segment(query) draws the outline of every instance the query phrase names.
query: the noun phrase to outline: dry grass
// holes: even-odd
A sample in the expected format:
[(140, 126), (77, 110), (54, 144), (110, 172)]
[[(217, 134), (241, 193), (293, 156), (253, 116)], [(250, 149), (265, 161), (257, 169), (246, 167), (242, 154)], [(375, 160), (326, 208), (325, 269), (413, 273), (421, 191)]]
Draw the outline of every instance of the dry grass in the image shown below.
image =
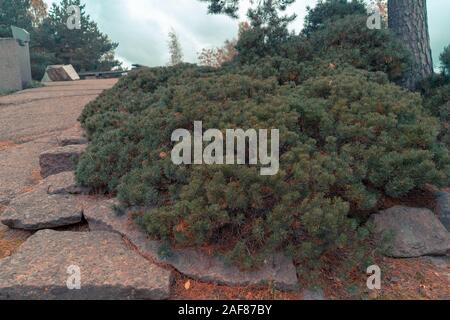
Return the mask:
[(29, 182), (34, 185), (35, 185), (42, 181), (43, 179), (43, 177), (41, 175), (40, 169), (36, 169), (34, 170), (33, 170), (29, 179)]
[[(424, 259), (385, 259), (380, 264), (383, 271), (382, 291), (369, 291), (366, 287), (367, 276), (362, 273), (351, 275), (345, 280), (336, 275), (323, 274), (319, 282), (325, 293), (327, 299), (338, 300), (370, 299), (375, 300), (441, 300), (450, 298), (450, 268), (445, 269), (437, 267)], [(269, 287), (264, 288), (242, 287), (231, 287), (208, 284), (193, 280), (176, 273), (176, 278), (171, 299), (176, 300), (275, 300), (302, 300), (303, 296), (301, 292), (288, 293), (275, 290)]]
[[(16, 237), (11, 235), (7, 236), (6, 235), (6, 234), (9, 230), (6, 226), (0, 225), (0, 259), (2, 259), (9, 256), (15, 252), (25, 241), (27, 237), (26, 238), (25, 233), (22, 233)], [(4, 206), (0, 205), (0, 215), (1, 215), (5, 208)]]
[(423, 259), (385, 259), (388, 270), (385, 278), (391, 281), (385, 281), (385, 286), (375, 298), (381, 299), (422, 300), (435, 300), (450, 299), (450, 265), (446, 268), (437, 267), (427, 260)]
[(16, 146), (17, 145), (13, 142), (11, 141), (0, 141), (0, 151), (3, 151), (12, 147)]
[(0, 232), (0, 259), (2, 259), (9, 256), (22, 245), (24, 241), (22, 240), (6, 240), (5, 241), (3, 232)]
[(231, 287), (215, 285), (192, 280), (176, 272), (176, 280), (172, 291), (173, 293), (171, 299), (176, 300), (302, 300), (302, 293), (288, 293), (279, 291), (269, 287), (264, 288), (246, 287)]
[[(25, 241), (24, 237), (6, 237), (6, 232), (7, 228), (2, 226), (1, 228), (0, 226), (0, 259), (2, 259), (9, 256), (15, 252), (24, 242)], [(3, 209), (0, 206), (0, 215)]]

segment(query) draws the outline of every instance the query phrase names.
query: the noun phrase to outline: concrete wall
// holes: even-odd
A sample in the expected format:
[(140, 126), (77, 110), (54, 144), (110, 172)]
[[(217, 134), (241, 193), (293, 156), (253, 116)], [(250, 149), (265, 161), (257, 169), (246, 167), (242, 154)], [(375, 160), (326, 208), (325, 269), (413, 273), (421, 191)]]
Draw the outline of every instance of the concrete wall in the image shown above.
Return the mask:
[(23, 45), (18, 45), (17, 47), (19, 62), (21, 73), (22, 86), (24, 86), (24, 87), (29, 84), (32, 80), (31, 71), (31, 66), (30, 57), (29, 44), (27, 43), (22, 46)]
[(30, 59), (29, 44), (25, 43), (22, 45), (16, 40), (12, 38), (0, 38), (0, 91), (10, 91), (21, 90), (32, 81), (31, 74), (31, 66)]
[(23, 86), (22, 75), (22, 71), (20, 65), (21, 64), (20, 60), (22, 59), (19, 55), (20, 47), (16, 40), (11, 38), (0, 38), (0, 91), (22, 90)]

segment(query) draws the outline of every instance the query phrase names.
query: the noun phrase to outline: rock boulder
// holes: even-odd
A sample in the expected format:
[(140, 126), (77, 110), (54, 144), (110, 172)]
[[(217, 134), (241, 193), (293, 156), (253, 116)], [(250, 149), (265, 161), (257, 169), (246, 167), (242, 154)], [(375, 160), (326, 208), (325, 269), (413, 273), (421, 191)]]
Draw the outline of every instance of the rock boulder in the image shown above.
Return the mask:
[(412, 208), (399, 206), (396, 206), (373, 216), (373, 220), (376, 232), (380, 238), (385, 237), (389, 238), (390, 244), (388, 255), (397, 258), (410, 258), (430, 255), (434, 256), (445, 255), (450, 248), (450, 234), (435, 215), (434, 213), (427, 209)]
[(21, 195), (14, 199), (0, 216), (0, 222), (11, 228), (33, 231), (44, 229), (61, 227), (76, 224), (82, 222), (82, 205), (77, 198), (71, 195), (64, 194), (60, 195), (49, 195), (44, 188), (41, 187), (28, 193)]
[(67, 171), (69, 172), (64, 172), (54, 175), (47, 177), (42, 183), (42, 187), (46, 189), (47, 193), (51, 195), (64, 194), (71, 194), (75, 195), (82, 194), (87, 194), (90, 192), (90, 188), (81, 187), (77, 185), (75, 176), (74, 172)]

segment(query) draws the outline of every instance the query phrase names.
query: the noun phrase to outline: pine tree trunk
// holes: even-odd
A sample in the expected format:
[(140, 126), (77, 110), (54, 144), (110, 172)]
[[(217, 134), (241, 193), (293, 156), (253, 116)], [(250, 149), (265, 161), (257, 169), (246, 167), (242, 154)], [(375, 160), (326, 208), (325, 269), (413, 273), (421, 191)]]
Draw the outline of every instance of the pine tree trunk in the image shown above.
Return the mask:
[(402, 43), (404, 43), (411, 53), (412, 63), (412, 68), (408, 71), (403, 80), (403, 85), (411, 90), (415, 90), (420, 82), (424, 79), (433, 74), (433, 64), (428, 26), (427, 5), (426, 0), (389, 0), (388, 3), (389, 28), (396, 34)]

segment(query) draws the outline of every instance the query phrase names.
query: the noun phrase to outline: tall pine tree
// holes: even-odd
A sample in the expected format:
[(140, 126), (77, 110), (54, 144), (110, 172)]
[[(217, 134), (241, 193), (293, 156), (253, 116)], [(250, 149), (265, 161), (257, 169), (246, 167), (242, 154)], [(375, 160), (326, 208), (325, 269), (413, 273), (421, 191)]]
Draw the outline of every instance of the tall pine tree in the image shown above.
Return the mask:
[(414, 90), (420, 82), (433, 74), (433, 64), (428, 25), (427, 4), (427, 0), (388, 0), (388, 6), (389, 28), (394, 32), (401, 41), (407, 47), (411, 54), (412, 60), (412, 67), (403, 79), (404, 86), (410, 89)]
[[(49, 48), (43, 44), (49, 50), (54, 53), (57, 62), (63, 64), (72, 64), (77, 71), (85, 71), (108, 70), (114, 67), (120, 66), (120, 62), (114, 59), (114, 51), (119, 45), (111, 41), (108, 36), (100, 32), (98, 26), (85, 11), (86, 5), (80, 3), (80, 0), (63, 0), (58, 4), (53, 4), (49, 12), (48, 22), (45, 26), (46, 32), (50, 32), (51, 39), (46, 43), (52, 46)], [(79, 6), (81, 15), (81, 29), (70, 30), (67, 26), (67, 22), (70, 16), (67, 10), (72, 5)]]

